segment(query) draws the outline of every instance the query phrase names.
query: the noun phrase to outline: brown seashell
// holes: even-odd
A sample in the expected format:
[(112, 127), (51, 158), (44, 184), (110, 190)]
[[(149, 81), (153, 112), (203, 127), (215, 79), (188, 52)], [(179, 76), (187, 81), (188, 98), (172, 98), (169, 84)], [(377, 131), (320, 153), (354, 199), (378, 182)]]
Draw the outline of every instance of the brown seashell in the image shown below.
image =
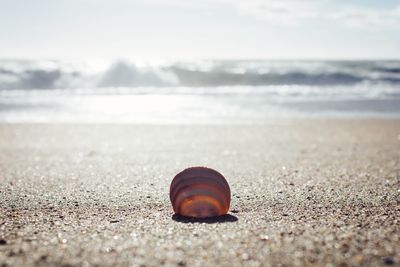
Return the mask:
[(222, 174), (212, 169), (204, 167), (192, 167), (184, 170), (176, 175), (172, 181), (170, 187), (170, 199), (175, 213), (183, 216), (201, 218), (224, 215), (228, 212), (231, 198), (230, 189), (228, 183)]

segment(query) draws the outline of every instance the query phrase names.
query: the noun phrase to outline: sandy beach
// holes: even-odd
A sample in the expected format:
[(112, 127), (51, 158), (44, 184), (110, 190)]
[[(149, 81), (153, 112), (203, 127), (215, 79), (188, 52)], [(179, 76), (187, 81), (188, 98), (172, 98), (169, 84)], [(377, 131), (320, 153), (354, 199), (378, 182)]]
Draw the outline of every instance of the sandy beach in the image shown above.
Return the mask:
[[(273, 121), (263, 125), (182, 125), (40, 124), (0, 124), (0, 266), (286, 266), (400, 266), (400, 119), (305, 119)], [(197, 222), (174, 217), (168, 195), (170, 182), (176, 173), (189, 166), (210, 166), (224, 174), (231, 186), (232, 196), (230, 215), (222, 219)]]

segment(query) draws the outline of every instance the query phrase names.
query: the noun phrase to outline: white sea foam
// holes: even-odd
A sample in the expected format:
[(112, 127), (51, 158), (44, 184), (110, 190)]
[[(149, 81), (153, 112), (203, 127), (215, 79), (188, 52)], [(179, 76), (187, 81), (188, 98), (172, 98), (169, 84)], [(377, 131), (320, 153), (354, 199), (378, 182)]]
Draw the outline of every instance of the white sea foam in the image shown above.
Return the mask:
[(0, 60), (0, 122), (72, 122), (151, 123), (232, 123), (263, 122), (270, 119), (304, 117), (400, 117), (400, 62), (394, 61), (369, 62), (279, 61), (222, 61), (178, 62), (165, 64), (134, 64), (123, 60), (112, 64), (101, 62), (23, 61), (9, 60)]

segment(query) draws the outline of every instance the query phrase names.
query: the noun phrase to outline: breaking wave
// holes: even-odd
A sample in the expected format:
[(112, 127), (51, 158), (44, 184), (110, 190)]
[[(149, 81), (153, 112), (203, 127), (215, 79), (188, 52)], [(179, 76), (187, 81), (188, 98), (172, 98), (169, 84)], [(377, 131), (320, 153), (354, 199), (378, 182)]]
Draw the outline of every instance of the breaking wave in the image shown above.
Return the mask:
[(190, 62), (176, 62), (167, 64), (151, 65), (140, 65), (125, 61), (118, 61), (111, 64), (96, 65), (91, 62), (68, 62), (45, 60), (0, 60), (0, 89), (45, 89), (131, 87), (169, 87), (173, 86), (204, 87), (227, 86), (266, 86), (271, 85), (328, 86), (355, 85), (365, 83), (373, 83), (395, 85), (400, 85), (400, 61), (395, 61), (248, 61), (212, 61)]

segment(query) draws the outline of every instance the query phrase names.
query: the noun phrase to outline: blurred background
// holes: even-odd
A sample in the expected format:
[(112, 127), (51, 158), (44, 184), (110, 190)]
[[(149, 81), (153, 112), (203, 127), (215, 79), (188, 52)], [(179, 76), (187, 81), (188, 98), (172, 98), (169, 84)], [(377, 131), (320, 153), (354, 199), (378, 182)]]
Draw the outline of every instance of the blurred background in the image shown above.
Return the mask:
[(212, 0), (40, 0), (36, 1), (0, 0), (0, 122), (39, 122), (154, 123), (263, 123), (270, 120), (283, 118), (380, 117), (400, 117), (400, 0), (375, 1), (371, 0)]

